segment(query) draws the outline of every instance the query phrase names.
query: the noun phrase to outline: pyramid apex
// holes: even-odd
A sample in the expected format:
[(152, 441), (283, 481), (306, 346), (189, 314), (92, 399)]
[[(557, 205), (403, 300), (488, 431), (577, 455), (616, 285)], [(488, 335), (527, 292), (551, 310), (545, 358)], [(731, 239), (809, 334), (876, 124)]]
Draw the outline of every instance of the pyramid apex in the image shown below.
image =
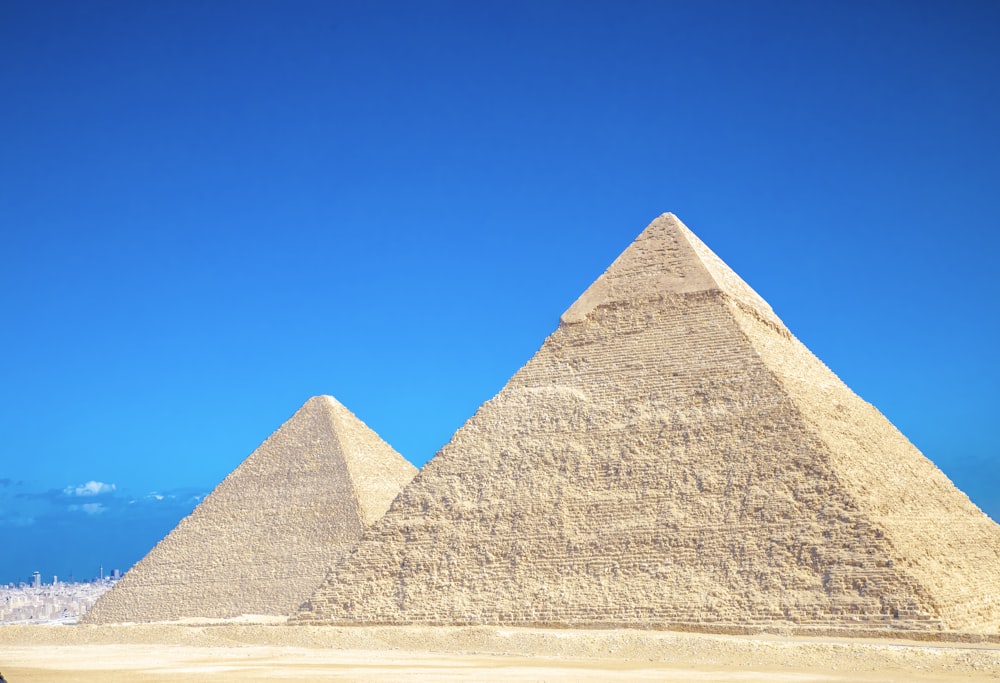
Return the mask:
[(287, 424), (303, 424), (317, 421), (328, 421), (336, 426), (336, 416), (348, 410), (337, 399), (330, 395), (317, 395), (309, 398), (299, 406), (288, 419)]
[(333, 396), (325, 394), (310, 397), (304, 402), (295, 413), (296, 416), (301, 412), (308, 412), (313, 410), (317, 410), (321, 413), (336, 415), (348, 415), (356, 419), (356, 416), (342, 403)]
[(323, 403), (334, 404), (332, 405), (343, 406), (333, 395), (322, 394), (313, 396), (306, 400), (303, 406), (310, 404)]
[(712, 291), (722, 292), (754, 309), (763, 317), (780, 324), (771, 307), (710, 249), (673, 213), (666, 212), (654, 219), (560, 318), (565, 325), (583, 322), (591, 312), (602, 306), (617, 306), (633, 304), (659, 298), (665, 295)]

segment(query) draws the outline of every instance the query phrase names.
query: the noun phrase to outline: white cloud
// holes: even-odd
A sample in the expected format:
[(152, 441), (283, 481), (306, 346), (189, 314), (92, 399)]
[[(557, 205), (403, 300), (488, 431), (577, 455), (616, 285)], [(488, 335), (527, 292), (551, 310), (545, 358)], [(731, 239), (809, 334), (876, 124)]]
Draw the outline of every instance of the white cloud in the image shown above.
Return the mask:
[(88, 503), (80, 505), (72, 505), (67, 508), (71, 511), (82, 511), (89, 515), (98, 515), (106, 512), (108, 508), (100, 503)]
[(65, 495), (84, 496), (93, 496), (112, 492), (116, 490), (116, 484), (109, 484), (92, 480), (80, 486), (69, 486), (64, 489)]
[(0, 512), (0, 526), (17, 527), (25, 527), (35, 524), (35, 517), (21, 514), (10, 515)]

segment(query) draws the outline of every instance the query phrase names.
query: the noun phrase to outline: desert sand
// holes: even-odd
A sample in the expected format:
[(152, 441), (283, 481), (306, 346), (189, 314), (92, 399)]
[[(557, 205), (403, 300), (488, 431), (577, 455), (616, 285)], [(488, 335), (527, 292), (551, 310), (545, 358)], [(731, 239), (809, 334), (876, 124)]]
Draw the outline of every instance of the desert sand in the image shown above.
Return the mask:
[(274, 623), (231, 623), (155, 624), (104, 626), (0, 626), (0, 669), (10, 683), (70, 683), (183, 680), (187, 683), (245, 681), (560, 681), (733, 681), (832, 682), (1000, 680), (1000, 643), (935, 643), (873, 639), (812, 638), (769, 635), (733, 636), (638, 630), (562, 630), (480, 627), (383, 627), (288, 626)]

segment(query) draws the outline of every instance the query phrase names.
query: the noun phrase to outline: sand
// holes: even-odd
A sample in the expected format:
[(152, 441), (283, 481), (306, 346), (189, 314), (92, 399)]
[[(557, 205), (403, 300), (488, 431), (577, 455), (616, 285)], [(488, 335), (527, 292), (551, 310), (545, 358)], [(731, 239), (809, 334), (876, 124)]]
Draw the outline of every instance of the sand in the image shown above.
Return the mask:
[(714, 635), (636, 630), (559, 630), (477, 627), (359, 627), (305, 626), (233, 622), (210, 624), (154, 624), (107, 626), (0, 626), (0, 668), (9, 683), (108, 683), (182, 680), (186, 683), (249, 681), (560, 681), (764, 681), (795, 682), (1000, 680), (1000, 643), (963, 644), (865, 639)]

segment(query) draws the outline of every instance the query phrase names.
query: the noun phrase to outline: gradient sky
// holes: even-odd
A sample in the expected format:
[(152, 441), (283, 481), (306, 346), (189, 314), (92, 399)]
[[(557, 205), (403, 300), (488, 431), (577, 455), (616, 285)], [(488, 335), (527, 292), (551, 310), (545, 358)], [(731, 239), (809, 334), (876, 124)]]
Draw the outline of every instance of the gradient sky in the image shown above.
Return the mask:
[(987, 513), (1000, 520), (998, 312), (1000, 288), (995, 272), (1000, 199), (1000, 2), (899, 1), (473, 2), (198, 1), (140, 2), (0, 0), (0, 582), (52, 576), (90, 578), (103, 566), (129, 568), (312, 394), (333, 394), (413, 463), (421, 465), (535, 352), (563, 312), (657, 214), (672, 210), (773, 306), (792, 332), (863, 398), (873, 403)]

